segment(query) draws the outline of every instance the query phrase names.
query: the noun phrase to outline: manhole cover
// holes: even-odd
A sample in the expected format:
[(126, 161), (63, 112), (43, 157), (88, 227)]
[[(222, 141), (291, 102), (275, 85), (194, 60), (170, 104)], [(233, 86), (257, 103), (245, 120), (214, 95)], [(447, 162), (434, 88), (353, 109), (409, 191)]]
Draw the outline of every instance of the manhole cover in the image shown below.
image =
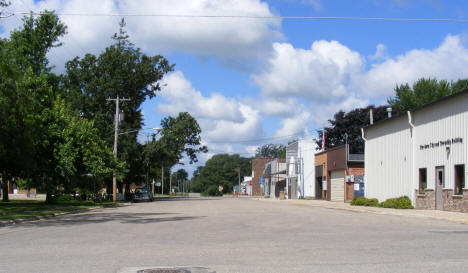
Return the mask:
[(201, 267), (176, 267), (172, 268), (168, 267), (163, 267), (157, 268), (159, 267), (155, 267), (153, 268), (138, 268), (138, 269), (134, 271), (130, 269), (127, 271), (120, 271), (122, 272), (126, 272), (147, 273), (216, 273), (215, 271), (211, 271), (207, 268)]

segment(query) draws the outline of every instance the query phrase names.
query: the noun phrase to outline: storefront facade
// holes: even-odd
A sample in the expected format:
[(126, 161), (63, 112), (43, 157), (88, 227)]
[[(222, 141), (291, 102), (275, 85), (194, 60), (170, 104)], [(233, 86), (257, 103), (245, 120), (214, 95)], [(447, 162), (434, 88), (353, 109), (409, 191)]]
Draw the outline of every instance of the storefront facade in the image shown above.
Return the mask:
[(466, 91), (443, 99), (409, 112), (363, 129), (363, 137), (365, 141), (365, 179), (366, 183), (365, 196), (371, 198), (377, 198), (381, 201), (391, 197), (407, 196), (411, 199), (415, 207), (421, 209), (433, 209), (468, 212), (468, 190), (466, 186), (467, 171), (466, 166), (468, 150), (466, 143), (468, 131), (468, 92)]
[(364, 165), (363, 154), (350, 154), (348, 145), (342, 145), (318, 153), (315, 155), (316, 171), (316, 199), (322, 199), (330, 201), (343, 202), (351, 201), (359, 193), (359, 189), (364, 187), (363, 174), (364, 176)]

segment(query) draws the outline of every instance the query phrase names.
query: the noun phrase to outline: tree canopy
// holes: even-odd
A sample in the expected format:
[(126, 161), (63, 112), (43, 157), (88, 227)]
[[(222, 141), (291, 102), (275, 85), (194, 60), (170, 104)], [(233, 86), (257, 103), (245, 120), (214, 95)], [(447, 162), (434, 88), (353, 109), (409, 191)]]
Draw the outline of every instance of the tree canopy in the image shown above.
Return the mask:
[[(201, 143), (201, 130), (196, 120), (187, 113), (181, 113), (176, 117), (168, 117), (162, 120), (161, 139), (142, 144), (137, 141), (136, 133), (143, 128), (141, 105), (147, 99), (153, 98), (160, 89), (160, 79), (174, 67), (161, 55), (151, 56), (144, 54), (130, 42), (125, 31), (125, 22), (121, 20), (120, 29), (113, 37), (114, 42), (98, 56), (87, 54), (67, 62), (65, 74), (55, 75), (47, 57), (51, 49), (61, 45), (60, 38), (66, 34), (67, 28), (53, 12), (44, 11), (38, 16), (29, 15), (24, 18), (22, 27), (11, 32), (8, 38), (0, 40), (0, 130), (0, 169), (4, 201), (8, 200), (8, 181), (16, 181), (19, 186), (27, 185), (47, 193), (47, 201), (54, 201), (52, 197), (78, 190), (86, 195), (102, 188), (115, 171), (120, 182), (141, 184), (151, 176), (155, 179), (161, 166), (165, 165), (166, 173), (185, 156), (192, 162), (197, 162), (197, 153), (208, 151)], [(122, 111), (119, 115), (126, 117), (120, 122), (119, 155), (117, 161), (112, 154), (114, 118), (114, 106), (107, 103), (106, 98), (127, 97), (130, 99), (119, 106)], [(0, 8), (8, 5), (7, 1), (0, 0)], [(169, 173), (164, 175), (169, 178)]]
[(72, 188), (80, 185), (77, 178), (89, 173), (97, 180), (101, 180), (110, 173), (112, 168), (117, 167), (109, 149), (99, 137), (92, 121), (80, 116), (61, 95), (63, 94), (58, 84), (59, 77), (52, 73), (46, 56), (50, 49), (60, 45), (59, 39), (66, 33), (66, 27), (53, 12), (45, 12), (37, 18), (30, 16), (23, 19), (23, 27), (12, 32), (9, 39), (1, 40), (0, 83), (3, 92), (0, 93), (0, 162), (2, 177), (3, 199), (8, 200), (6, 182), (16, 178), (26, 178), (34, 186), (44, 189), (47, 193), (47, 202), (61, 188)]
[[(225, 154), (217, 154), (206, 162), (205, 166), (197, 168), (194, 173), (192, 179), (192, 189), (196, 192), (200, 192), (206, 195), (219, 195), (223, 193), (231, 193), (233, 190), (233, 186), (238, 184), (238, 173), (237, 168), (240, 168), (240, 177), (242, 182), (243, 176), (251, 174), (251, 159), (239, 156), (238, 154), (231, 155)], [(223, 192), (218, 191), (218, 186), (223, 186)]]
[(255, 155), (255, 157), (262, 157), (281, 158), (285, 158), (286, 154), (286, 146), (285, 146), (281, 144), (265, 144), (257, 148)]
[(130, 41), (125, 29), (125, 22), (122, 18), (119, 32), (113, 35), (114, 43), (108, 47), (98, 56), (87, 54), (82, 58), (77, 57), (66, 63), (66, 72), (63, 78), (63, 87), (66, 91), (67, 97), (77, 111), (83, 116), (94, 121), (94, 125), (99, 131), (101, 138), (105, 140), (108, 146), (112, 147), (113, 141), (115, 106), (108, 103), (105, 99), (118, 97), (130, 99), (120, 104), (121, 114), (124, 118), (119, 125), (121, 132), (118, 141), (118, 158), (121, 162), (125, 162), (125, 174), (121, 176), (124, 180), (120, 180), (119, 185), (123, 182), (127, 184), (141, 180), (140, 171), (145, 169), (140, 166), (141, 155), (135, 153), (144, 151), (137, 142), (137, 133), (125, 134), (126, 130), (136, 132), (143, 128), (143, 116), (141, 110), (142, 103), (148, 98), (153, 98), (160, 89), (159, 82), (166, 73), (173, 70), (173, 66), (161, 55), (149, 56), (145, 54)]
[[(325, 148), (327, 149), (331, 148), (348, 143), (350, 148), (350, 152), (355, 153), (364, 153), (364, 142), (361, 135), (361, 128), (370, 124), (370, 110), (373, 109), (373, 120), (376, 122), (387, 118), (387, 112), (386, 110), (387, 106), (380, 106), (376, 107), (371, 105), (364, 108), (359, 108), (346, 112), (341, 110), (334, 114), (333, 119), (329, 119), (330, 126), (324, 128), (325, 136)], [(317, 146), (319, 150), (322, 146), (322, 139), (323, 131), (318, 131), (319, 137), (317, 140)], [(392, 113), (395, 115), (399, 113), (398, 109), (393, 109)]]
[(411, 86), (407, 83), (395, 87), (395, 96), (388, 99), (388, 103), (393, 107), (401, 111), (407, 111), (442, 98), (468, 89), (468, 79), (463, 79), (450, 83), (446, 80), (442, 80), (421, 78)]

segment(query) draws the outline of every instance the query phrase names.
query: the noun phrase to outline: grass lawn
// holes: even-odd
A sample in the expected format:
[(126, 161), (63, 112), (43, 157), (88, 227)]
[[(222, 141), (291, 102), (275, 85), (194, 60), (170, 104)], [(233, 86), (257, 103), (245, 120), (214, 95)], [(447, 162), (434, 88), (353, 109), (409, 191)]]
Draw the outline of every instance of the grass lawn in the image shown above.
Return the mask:
[(0, 221), (9, 220), (22, 219), (29, 218), (37, 216), (43, 216), (52, 215), (57, 213), (61, 213), (74, 211), (106, 206), (112, 204), (112, 202), (98, 203), (94, 203), (91, 201), (76, 201), (78, 200), (60, 202), (56, 204), (47, 204), (43, 201), (21, 200), (11, 200), (8, 202), (4, 202), (0, 201)]

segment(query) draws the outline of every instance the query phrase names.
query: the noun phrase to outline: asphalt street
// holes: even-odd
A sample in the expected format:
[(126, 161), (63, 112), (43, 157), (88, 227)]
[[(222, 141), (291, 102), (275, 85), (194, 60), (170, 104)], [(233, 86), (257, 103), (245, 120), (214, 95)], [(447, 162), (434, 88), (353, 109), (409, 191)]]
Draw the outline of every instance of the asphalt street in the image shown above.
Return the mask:
[(337, 210), (286, 203), (227, 198), (212, 199), (194, 198), (180, 198), (91, 211), (84, 213), (67, 215), (0, 228), (0, 272), (135, 272), (139, 269), (147, 269), (159, 267), (202, 267), (212, 272), (468, 272), (468, 225), (439, 220)]

